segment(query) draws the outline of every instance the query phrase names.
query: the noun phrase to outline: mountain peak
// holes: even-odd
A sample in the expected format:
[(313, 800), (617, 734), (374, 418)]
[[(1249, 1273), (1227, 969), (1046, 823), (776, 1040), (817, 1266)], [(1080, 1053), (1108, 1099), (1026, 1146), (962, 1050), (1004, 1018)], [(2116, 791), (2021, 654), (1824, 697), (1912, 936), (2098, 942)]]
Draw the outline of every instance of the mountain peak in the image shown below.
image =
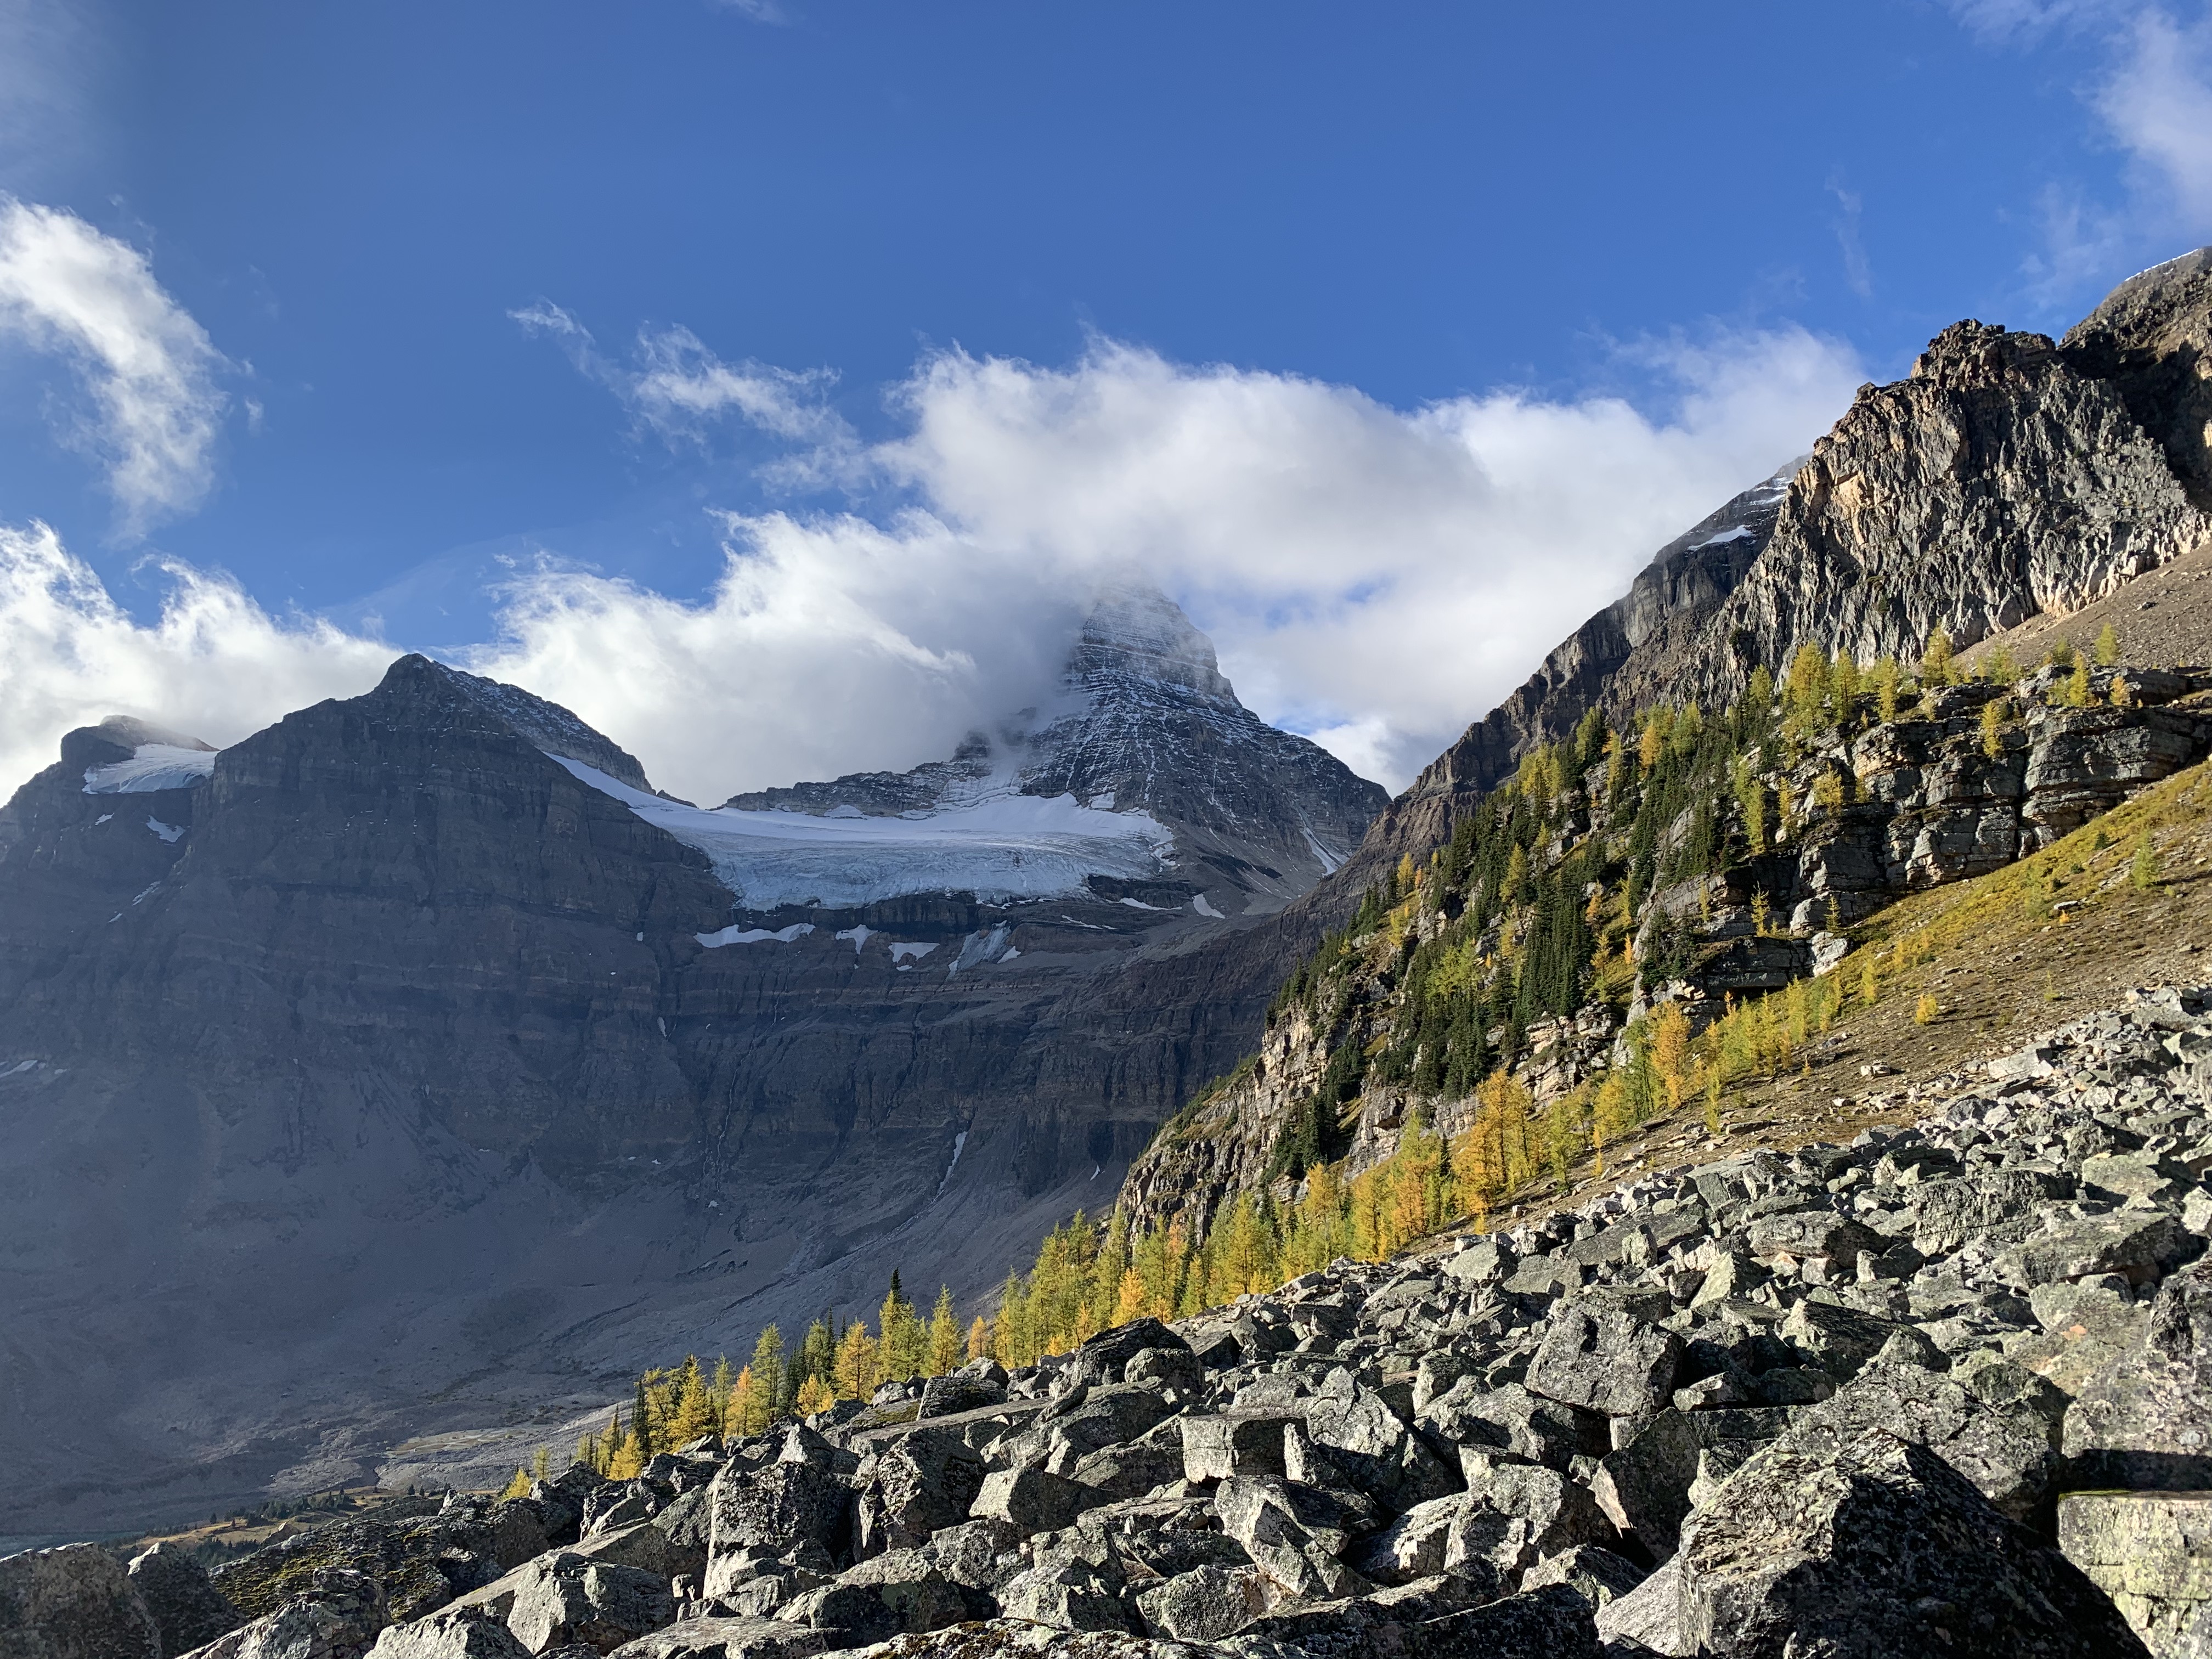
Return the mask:
[(1103, 589), (1092, 604), (1069, 655), (1066, 675), (1072, 683), (1089, 684), (1103, 677), (1133, 678), (1173, 685), (1212, 701), (1235, 702), (1232, 684), (1220, 673), (1213, 643), (1165, 593), (1148, 583), (1131, 582)]

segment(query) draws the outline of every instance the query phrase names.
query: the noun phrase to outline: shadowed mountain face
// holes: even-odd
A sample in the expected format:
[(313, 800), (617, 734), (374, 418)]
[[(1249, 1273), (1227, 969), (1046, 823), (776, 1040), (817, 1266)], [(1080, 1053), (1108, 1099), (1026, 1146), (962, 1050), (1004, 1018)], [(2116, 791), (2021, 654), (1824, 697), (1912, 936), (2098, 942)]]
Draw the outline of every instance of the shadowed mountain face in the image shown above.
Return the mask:
[[(873, 1305), (890, 1270), (974, 1292), (1058, 1215), (1109, 1200), (1123, 1165), (1193, 1086), (1228, 1065), (1305, 931), (1273, 915), (1344, 858), (1384, 797), (1310, 744), (1267, 727), (1237, 704), (1204, 638), (1158, 595), (1124, 594), (1093, 615), (1054, 701), (915, 774), (797, 787), (705, 812), (653, 794), (637, 762), (568, 714), (526, 693), (408, 657), (368, 696), (307, 708), (224, 751), (127, 721), (77, 732), (0, 816), (0, 1358), (13, 1539), (195, 1515), (259, 1491), (362, 1478), (400, 1434), (605, 1395), (626, 1371), (685, 1351), (740, 1350), (764, 1322)], [(1245, 932), (1269, 939), (1241, 970), (1193, 972), (1207, 943)]]

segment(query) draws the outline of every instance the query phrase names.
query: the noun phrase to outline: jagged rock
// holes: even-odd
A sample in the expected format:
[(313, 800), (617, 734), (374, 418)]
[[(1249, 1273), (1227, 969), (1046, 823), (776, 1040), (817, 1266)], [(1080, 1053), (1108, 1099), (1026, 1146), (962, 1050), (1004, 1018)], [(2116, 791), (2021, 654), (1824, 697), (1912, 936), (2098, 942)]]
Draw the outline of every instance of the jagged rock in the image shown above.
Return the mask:
[(603, 1653), (674, 1621), (674, 1608), (668, 1579), (661, 1574), (612, 1562), (591, 1559), (574, 1550), (556, 1550), (524, 1565), (492, 1584), (459, 1598), (436, 1618), (488, 1613), (501, 1619), (530, 1653), (541, 1656), (552, 1648), (572, 1644), (587, 1646)]
[(1843, 1659), (1944, 1651), (2112, 1659), (2144, 1650), (2102, 1592), (2034, 1534), (2002, 1516), (1937, 1454), (1879, 1431), (1818, 1449), (1790, 1438), (1761, 1450), (1731, 1477), (1685, 1530), (1679, 1555), (1682, 1636), (1689, 1650), (1725, 1659), (1814, 1650)]
[(1610, 1544), (1619, 1541), (1613, 1528), (1584, 1486), (1558, 1472), (1528, 1464), (1499, 1462), (1486, 1472), (1470, 1470), (1469, 1491), (1460, 1499), (1445, 1550), (1444, 1569), (1451, 1572), (1472, 1559), (1486, 1563), (1510, 1585), (1537, 1560), (1582, 1544)]
[(1003, 1371), (996, 1379), (957, 1373), (929, 1379), (925, 1384), (917, 1415), (923, 1420), (1003, 1403), (1006, 1395)]
[(195, 1659), (363, 1659), (390, 1622), (388, 1603), (381, 1585), (372, 1576), (344, 1568), (324, 1568), (314, 1572), (300, 1594), (277, 1611), (253, 1620), (195, 1650)]
[(1339, 1524), (1342, 1513), (1328, 1496), (1313, 1489), (1279, 1480), (1239, 1477), (1224, 1481), (1213, 1501), (1224, 1533), (1236, 1540), (1266, 1576), (1289, 1595), (1319, 1598), (1355, 1594), (1366, 1588), (1364, 1581), (1339, 1561), (1349, 1538)]
[(1784, 1432), (1787, 1413), (1779, 1410), (1713, 1410), (1689, 1413), (1670, 1409), (1656, 1414), (1626, 1445), (1605, 1455), (1589, 1481), (1589, 1492), (1597, 1506), (1621, 1533), (1631, 1534), (1656, 1559), (1674, 1553), (1680, 1525), (1692, 1507), (1690, 1492), (1699, 1474), (1702, 1453), (1727, 1442), (1741, 1448), (1740, 1457)]
[[(1327, 1462), (1342, 1474), (1341, 1483), (1376, 1498), (1396, 1510), (1459, 1489), (1461, 1483), (1392, 1409), (1382, 1395), (1357, 1383), (1347, 1370), (1334, 1370), (1306, 1407), (1304, 1420), (1285, 1431), (1322, 1450)], [(1304, 1478), (1285, 1462), (1285, 1472), (1294, 1480)], [(1286, 1449), (1297, 1441), (1285, 1437)]]
[(855, 1508), (856, 1550), (864, 1555), (921, 1546), (937, 1531), (967, 1519), (984, 1480), (983, 1465), (964, 1442), (946, 1432), (916, 1430), (878, 1451), (872, 1469), (866, 1471)]
[(732, 1464), (716, 1478), (710, 1489), (712, 1554), (720, 1556), (750, 1546), (773, 1545), (780, 1550), (799, 1540), (815, 1543), (835, 1557), (842, 1552), (850, 1528), (851, 1491), (833, 1474), (804, 1462), (779, 1462), (750, 1472)]
[(2141, 1348), (2112, 1362), (2084, 1389), (2065, 1413), (2062, 1444), (2081, 1484), (2142, 1490), (2212, 1489), (2212, 1264), (2202, 1261), (2169, 1278), (2155, 1294)]
[(2154, 1282), (2161, 1273), (2199, 1249), (2202, 1243), (2184, 1230), (2173, 1216), (2160, 1211), (2122, 1210), (2105, 1215), (2052, 1216), (2044, 1229), (1999, 1258), (1996, 1268), (2008, 1282), (2021, 1288), (2107, 1273), (2119, 1273), (2136, 1285)]
[(1088, 1494), (1079, 1484), (1037, 1467), (1024, 1466), (1011, 1469), (992, 1471), (985, 1475), (969, 1512), (973, 1518), (1000, 1520), (1024, 1534), (1054, 1529), (1066, 1524), (1081, 1510)]
[(1264, 1580), (1255, 1569), (1230, 1570), (1202, 1565), (1176, 1576), (1134, 1598), (1152, 1634), (1187, 1641), (1210, 1642), (1237, 1632), (1267, 1609)]
[(0, 1648), (12, 1659), (162, 1659), (161, 1637), (155, 1620), (133, 1591), (123, 1564), (95, 1545), (78, 1544), (0, 1557)]
[(1546, 1559), (1522, 1574), (1521, 1583), (1523, 1593), (1559, 1583), (1574, 1589), (1595, 1611), (1632, 1590), (1648, 1577), (1643, 1569), (1613, 1552), (1595, 1545), (1579, 1545)]
[[(1219, 1644), (1220, 1650), (1240, 1659), (1290, 1659), (1290, 1656), (1313, 1653), (1349, 1656), (1349, 1659), (1456, 1659), (1459, 1655), (1482, 1655), (1486, 1659), (1601, 1659), (1589, 1605), (1577, 1591), (1565, 1585), (1554, 1585), (1449, 1612), (1433, 1613), (1432, 1599), (1424, 1595), (1407, 1605), (1393, 1605), (1389, 1592), (1360, 1601), (1271, 1615)], [(1419, 1589), (1407, 1585), (1398, 1595)]]
[(1077, 1349), (1071, 1361), (1070, 1376), (1078, 1382), (1121, 1382), (1127, 1363), (1146, 1349), (1189, 1352), (1189, 1346), (1181, 1334), (1157, 1319), (1143, 1318), (1091, 1338)]
[(2057, 1540), (2063, 1554), (2103, 1590), (2153, 1654), (2175, 1653), (2212, 1605), (2212, 1492), (2081, 1493), (2061, 1498), (2057, 1510)]
[(777, 1620), (710, 1617), (684, 1620), (615, 1649), (611, 1659), (811, 1659), (827, 1651), (834, 1638), (828, 1633)]
[(1570, 1303), (1561, 1306), (1528, 1368), (1526, 1384), (1529, 1391), (1566, 1404), (1632, 1419), (1648, 1417), (1670, 1402), (1681, 1355), (1681, 1340), (1673, 1332), (1623, 1314)]
[(1060, 1627), (1010, 1617), (925, 1634), (900, 1636), (871, 1647), (851, 1650), (854, 1659), (1000, 1659), (1000, 1656), (1049, 1652), (1053, 1659), (1198, 1659), (1208, 1650), (1181, 1643), (1114, 1632), (1073, 1632)]
[(1824, 1374), (1838, 1384), (1847, 1381), (1892, 1341), (1917, 1334), (1892, 1322), (1843, 1305), (1809, 1299), (1798, 1303), (1778, 1328), (1778, 1332)]
[(1677, 1553), (1631, 1589), (1614, 1596), (1596, 1610), (1593, 1622), (1597, 1633), (1607, 1643), (1608, 1653), (1621, 1653), (1632, 1659), (1645, 1651), (1665, 1659), (1693, 1659), (1698, 1651), (1697, 1639), (1686, 1632), (1683, 1587), (1683, 1562)]
[(1284, 1431), (1291, 1423), (1302, 1421), (1303, 1413), (1295, 1410), (1256, 1409), (1184, 1417), (1182, 1427), (1185, 1479), (1198, 1481), (1283, 1475)]
[(198, 1562), (175, 1543), (164, 1541), (133, 1558), (128, 1566), (128, 1579), (160, 1631), (163, 1655), (178, 1656), (212, 1641), (246, 1623), (246, 1617), (212, 1583)]
[(368, 1659), (529, 1659), (530, 1653), (500, 1620), (484, 1612), (472, 1615), (439, 1615), (386, 1628), (380, 1635)]

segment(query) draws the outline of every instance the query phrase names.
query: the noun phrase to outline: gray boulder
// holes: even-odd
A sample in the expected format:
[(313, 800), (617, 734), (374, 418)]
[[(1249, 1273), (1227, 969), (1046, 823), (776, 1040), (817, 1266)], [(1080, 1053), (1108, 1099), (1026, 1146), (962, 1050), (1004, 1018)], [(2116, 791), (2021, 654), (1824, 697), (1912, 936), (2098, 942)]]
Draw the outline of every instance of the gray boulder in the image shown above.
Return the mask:
[(781, 1461), (750, 1472), (732, 1464), (716, 1477), (710, 1488), (712, 1554), (719, 1556), (750, 1546), (772, 1545), (780, 1551), (799, 1540), (814, 1542), (834, 1557), (842, 1553), (849, 1534), (852, 1491), (832, 1473), (809, 1462)]
[(2121, 1613), (2154, 1653), (2172, 1655), (2191, 1639), (2192, 1628), (2212, 1618), (2212, 1492), (2136, 1493), (2100, 1492), (2070, 1495), (2057, 1506), (2057, 1538), (2061, 1552), (2111, 1598)]
[(164, 1655), (179, 1656), (235, 1630), (246, 1622), (246, 1616), (211, 1583), (204, 1570), (189, 1553), (173, 1542), (159, 1543), (130, 1560), (128, 1579), (159, 1628)]
[(1459, 1500), (1443, 1564), (1446, 1571), (1459, 1571), (1471, 1560), (1486, 1564), (1510, 1585), (1517, 1584), (1520, 1574), (1540, 1559), (1583, 1544), (1617, 1543), (1617, 1533), (1585, 1487), (1556, 1471), (1528, 1464), (1500, 1462), (1486, 1470), (1469, 1469), (1469, 1491)]
[(855, 1510), (855, 1551), (863, 1556), (920, 1547), (936, 1531), (966, 1520), (981, 1486), (985, 1474), (981, 1462), (961, 1438), (945, 1431), (918, 1429), (878, 1451), (872, 1467), (864, 1467)]
[(1002, 1521), (1022, 1534), (1053, 1530), (1068, 1524), (1093, 1497), (1091, 1490), (1036, 1466), (1024, 1466), (1011, 1469), (990, 1471), (981, 1480), (969, 1512), (973, 1519)]
[(1432, 1400), (1416, 1416), (1419, 1427), (1443, 1440), (1483, 1452), (1503, 1452), (1563, 1471), (1583, 1448), (1585, 1437), (1572, 1407), (1533, 1395), (1520, 1383), (1509, 1383), (1494, 1389), (1485, 1389), (1478, 1378), (1465, 1376)]
[(156, 1621), (133, 1591), (124, 1565), (106, 1551), (88, 1543), (0, 1557), (0, 1651), (11, 1659), (161, 1659), (164, 1652)]
[(1186, 1641), (1209, 1642), (1236, 1632), (1267, 1609), (1265, 1581), (1255, 1568), (1235, 1570), (1203, 1565), (1176, 1576), (1134, 1598), (1151, 1634)]
[(379, 1637), (368, 1659), (529, 1659), (529, 1652), (500, 1620), (485, 1612), (439, 1614), (386, 1628)]
[(2007, 1655), (2026, 1659), (2141, 1659), (2146, 1650), (2101, 1591), (2036, 1534), (2004, 1516), (1935, 1452), (1877, 1430), (1832, 1447), (1786, 1440), (1764, 1449), (1729, 1478), (1685, 1530), (1679, 1554), (1683, 1639), (1713, 1659), (1780, 1659), (1784, 1654), (1819, 1654), (1836, 1659), (1896, 1659), (1896, 1655)]
[(616, 1562), (594, 1559), (575, 1550), (561, 1550), (531, 1561), (493, 1583), (459, 1599), (436, 1618), (469, 1617), (489, 1613), (500, 1619), (530, 1653), (540, 1656), (556, 1647), (578, 1644), (605, 1652), (674, 1621), (674, 1607), (667, 1576)]
[(276, 1611), (257, 1618), (194, 1650), (194, 1659), (361, 1659), (372, 1650), (390, 1622), (387, 1597), (377, 1578), (348, 1568), (326, 1568), (315, 1571), (289, 1602)]
[(1678, 1334), (1620, 1311), (1574, 1301), (1561, 1305), (1529, 1365), (1525, 1382), (1529, 1392), (1618, 1418), (1645, 1419), (1670, 1403), (1683, 1349)]
[(1589, 1492), (1596, 1504), (1620, 1532), (1632, 1534), (1656, 1559), (1674, 1553), (1681, 1524), (1692, 1509), (1692, 1489), (1698, 1478), (1704, 1452), (1726, 1444), (1740, 1448), (1739, 1462), (1759, 1443), (1776, 1438), (1788, 1425), (1786, 1411), (1770, 1408), (1745, 1410), (1663, 1411), (1652, 1419), (1626, 1444), (1603, 1457), (1590, 1480)]
[(2081, 1486), (2173, 1490), (2212, 1488), (2212, 1263), (2199, 1262), (2166, 1279), (2152, 1304), (2142, 1346), (2112, 1363), (2085, 1387), (2064, 1415), (2062, 1444)]
[(779, 1620), (710, 1617), (684, 1620), (615, 1649), (612, 1659), (811, 1659), (829, 1650), (832, 1638), (828, 1633)]
[(1524, 1593), (1554, 1584), (1564, 1584), (1580, 1593), (1594, 1611), (1631, 1592), (1648, 1577), (1644, 1570), (1620, 1554), (1595, 1545), (1581, 1545), (1547, 1558), (1522, 1574), (1522, 1589)]
[(2022, 1522), (2047, 1522), (2050, 1500), (2065, 1468), (2058, 1429), (2067, 1402), (2049, 1383), (2002, 1361), (1954, 1374), (1937, 1374), (1914, 1366), (1871, 1366), (1829, 1400), (1803, 1409), (1790, 1425), (1788, 1437), (1794, 1445), (1832, 1453), (1876, 1430), (1934, 1450), (2006, 1516)]

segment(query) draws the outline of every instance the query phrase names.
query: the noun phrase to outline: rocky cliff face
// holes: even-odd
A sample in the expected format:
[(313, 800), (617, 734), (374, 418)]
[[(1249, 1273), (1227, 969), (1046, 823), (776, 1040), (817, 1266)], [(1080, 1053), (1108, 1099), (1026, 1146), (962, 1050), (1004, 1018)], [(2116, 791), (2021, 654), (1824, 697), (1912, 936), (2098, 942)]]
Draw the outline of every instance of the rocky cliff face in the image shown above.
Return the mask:
[[(176, 735), (114, 724), (74, 734), (0, 817), (0, 1273), (12, 1313), (0, 1342), (15, 1410), (0, 1431), (19, 1483), (7, 1526), (16, 1534), (205, 1509), (265, 1486), (359, 1478), (398, 1430), (496, 1417), (512, 1402), (590, 1393), (671, 1349), (740, 1349), (765, 1322), (877, 1301), (890, 1267), (978, 1290), (1049, 1219), (1110, 1194), (1123, 1163), (1194, 1083), (1231, 1062), (1273, 980), (1189, 970), (1207, 940), (1259, 928), (1353, 842), (1382, 793), (1238, 708), (1201, 637), (1156, 599), (1093, 623), (1060, 702), (1016, 749), (897, 783), (911, 816), (872, 817), (851, 788), (826, 786), (824, 811), (702, 812), (655, 794), (635, 761), (563, 711), (522, 692), (410, 657), (368, 696), (306, 708), (218, 755)], [(874, 872), (833, 904), (783, 893), (770, 911), (747, 908), (732, 886), (835, 866)], [(946, 878), (947, 864), (1004, 875), (995, 889)]]
[(1938, 624), (1965, 645), (2043, 611), (2075, 609), (2212, 536), (2212, 445), (2206, 349), (2212, 332), (2212, 250), (2202, 250), (2130, 279), (2063, 341), (1966, 321), (1939, 334), (1903, 382), (1865, 388), (1812, 455), (1663, 550), (1627, 595), (1562, 643), (1533, 678), (1421, 774), (1407, 801), (1492, 787), (1530, 746), (1564, 737), (1588, 708), (1601, 707), (1618, 723), (1655, 700), (1728, 702), (1759, 664), (1778, 669), (1801, 645), (1912, 659)]

